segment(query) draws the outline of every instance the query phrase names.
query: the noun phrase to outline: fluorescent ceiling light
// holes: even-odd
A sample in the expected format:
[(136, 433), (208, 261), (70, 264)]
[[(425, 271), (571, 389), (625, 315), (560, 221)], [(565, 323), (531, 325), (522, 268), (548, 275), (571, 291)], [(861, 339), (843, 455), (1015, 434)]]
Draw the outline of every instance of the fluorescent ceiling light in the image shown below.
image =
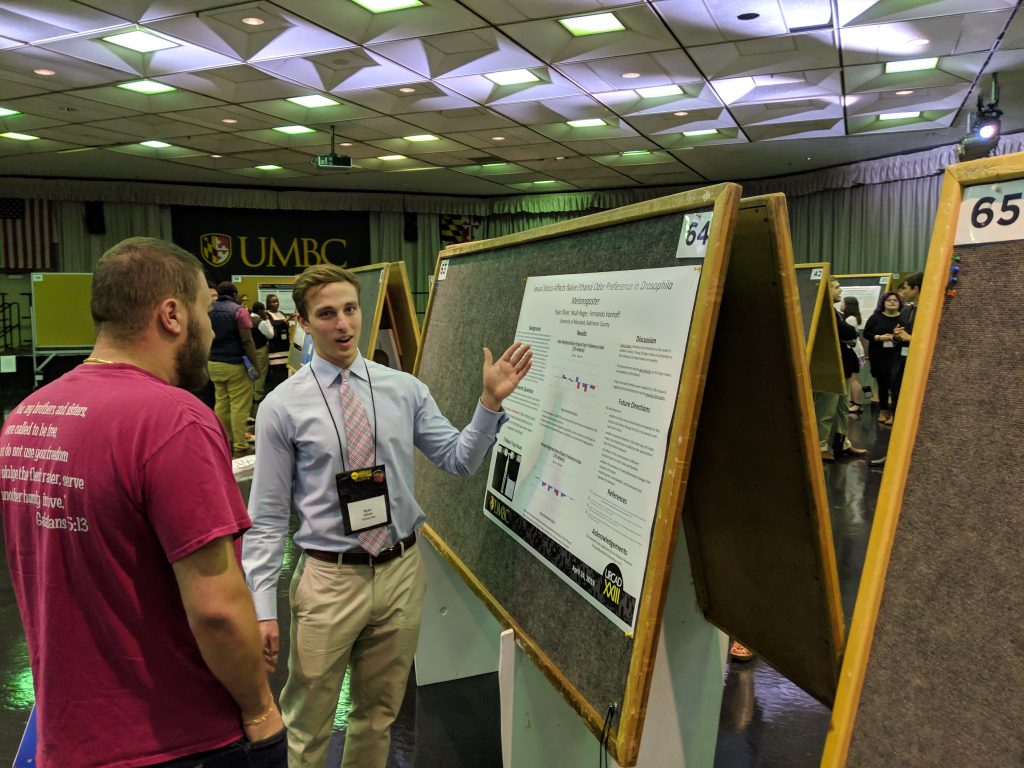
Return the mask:
[(177, 43), (143, 30), (136, 30), (101, 38), (105, 41), (118, 46), (124, 47), (137, 52), (146, 53), (180, 46)]
[(582, 119), (567, 121), (567, 123), (570, 127), (579, 128), (602, 126), (606, 125), (603, 119)]
[(19, 133), (11, 132), (7, 132), (5, 133), (0, 133), (0, 137), (16, 140), (23, 141), (37, 140), (39, 137)]
[(914, 93), (914, 91), (910, 89), (908, 89), (904, 90), (896, 91), (896, 95), (899, 96), (905, 96), (910, 95)]
[(146, 141), (140, 142), (141, 145), (152, 148), (166, 148), (172, 146), (171, 144), (162, 141), (156, 140), (150, 140)]
[(655, 98), (683, 94), (682, 90), (677, 84), (668, 85), (645, 88), (637, 89), (637, 93), (643, 98)]
[(15, 115), (21, 114), (21, 112), (16, 110), (0, 107), (0, 117), (7, 117)]
[(142, 80), (119, 84), (117, 87), (143, 94), (157, 94), (169, 92), (177, 90), (175, 87), (151, 80)]
[(516, 69), (512, 70), (484, 74), (486, 78), (499, 85), (505, 86), (536, 82), (541, 79), (527, 69)]
[(937, 67), (938, 57), (888, 62), (885, 64), (884, 71), (887, 74), (915, 71), (933, 69)]
[(701, 129), (703, 130), (684, 131), (683, 135), (687, 137), (695, 137), (711, 135), (718, 133), (717, 129)]
[(919, 111), (909, 111), (905, 112), (900, 112), (880, 114), (877, 119), (885, 121), (892, 120), (899, 120), (915, 118), (920, 118), (921, 112)]
[(259, 17), (246, 17), (241, 19), (242, 23), (251, 26), (259, 26), (264, 24), (265, 20)]
[(541, 180), (535, 181), (532, 183), (536, 185), (551, 184), (556, 183), (556, 180), (552, 180), (548, 179), (549, 180)]
[(56, 74), (54, 70), (43, 68), (38, 69), (33, 69), (33, 73), (42, 76), (52, 76)]
[(621, 152), (621, 156), (636, 156), (649, 155), (651, 151), (645, 150), (630, 150)]
[(481, 166), (485, 168), (490, 167), (498, 167), (507, 165), (507, 162), (489, 162), (491, 163), (486, 163)]
[(270, 164), (255, 166), (256, 169), (261, 170), (279, 170), (283, 168), (278, 165)]
[(308, 95), (310, 96), (291, 97), (286, 100), (290, 102), (308, 108), (317, 108), (336, 105), (340, 102), (320, 95)]
[(559, 23), (574, 36), (583, 36), (623, 30), (626, 29), (613, 13), (603, 13), (559, 19)]
[(415, 135), (403, 137), (405, 141), (414, 142), (422, 142), (437, 141), (438, 137), (428, 134), (423, 134), (421, 135)]
[(290, 125), (288, 126), (284, 126), (274, 127), (273, 130), (290, 135), (312, 133), (316, 131), (314, 129), (300, 125)]
[(373, 13), (381, 13), (415, 7), (424, 5), (420, 0), (352, 0), (358, 5)]
[(407, 158), (403, 155), (397, 154), (381, 156), (380, 155), (377, 159), (384, 161), (391, 161), (405, 159)]

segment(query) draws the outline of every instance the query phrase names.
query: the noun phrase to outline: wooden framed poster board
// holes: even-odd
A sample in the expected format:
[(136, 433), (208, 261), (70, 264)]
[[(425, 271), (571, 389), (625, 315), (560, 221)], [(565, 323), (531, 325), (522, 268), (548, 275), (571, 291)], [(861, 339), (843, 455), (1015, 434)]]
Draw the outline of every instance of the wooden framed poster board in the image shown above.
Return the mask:
[[(708, 620), (752, 649), (785, 676), (828, 706), (835, 699), (844, 630), (829, 510), (820, 459), (794, 263), (785, 196), (777, 194), (741, 200), (697, 432), (683, 518), (698, 598)], [(742, 480), (737, 479), (737, 456), (750, 445), (750, 424), (757, 424), (758, 443), (772, 447), (758, 453), (756, 461), (743, 462)]]
[(1019, 459), (1020, 434), (1024, 428), (1024, 355), (1016, 315), (1024, 296), (1024, 153), (948, 166), (946, 170), (891, 439), (822, 766), (1020, 766), (1024, 743), (1019, 715), (1024, 709), (1024, 666), (1021, 662), (1021, 618), (1024, 614), (1021, 568), (1024, 468)]
[(807, 362), (810, 370), (812, 390), (846, 394), (846, 385), (841, 358), (836, 321), (829, 292), (830, 268), (827, 263), (795, 264), (798, 294), (804, 334), (806, 341)]
[[(515, 335), (528, 278), (579, 275), (589, 285), (602, 282), (600, 273), (652, 269), (679, 269), (679, 276), (699, 274), (663, 464), (643, 470), (659, 484), (650, 530), (642, 584), (622, 586), (620, 606), (631, 596), (633, 630), (625, 631), (581, 595), (577, 587), (482, 512), (492, 473), (479, 472), (471, 478), (453, 478), (417, 456), (416, 493), (429, 521), (423, 532), (504, 625), (515, 630), (516, 641), (598, 737), (612, 705), (617, 709), (610, 720), (609, 750), (622, 766), (634, 765), (638, 752), (652, 668), (693, 443), (739, 192), (738, 185), (721, 184), (492, 240), (452, 246), (439, 254), (416, 373), (429, 386), (440, 408), (456, 425), (469, 422), (480, 392), (481, 348), (486, 344), (499, 353)], [(589, 417), (598, 422), (600, 414), (582, 414), (583, 429)], [(663, 329), (668, 335), (681, 329)]]

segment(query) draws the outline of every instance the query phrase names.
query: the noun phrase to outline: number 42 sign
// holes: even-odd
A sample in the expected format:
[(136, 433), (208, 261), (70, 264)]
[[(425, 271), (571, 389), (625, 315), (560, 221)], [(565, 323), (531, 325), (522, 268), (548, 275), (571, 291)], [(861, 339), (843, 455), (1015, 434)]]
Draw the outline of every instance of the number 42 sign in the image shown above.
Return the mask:
[(1024, 180), (1014, 180), (1005, 182), (973, 186), (964, 190), (958, 218), (955, 245), (963, 245), (1024, 240)]

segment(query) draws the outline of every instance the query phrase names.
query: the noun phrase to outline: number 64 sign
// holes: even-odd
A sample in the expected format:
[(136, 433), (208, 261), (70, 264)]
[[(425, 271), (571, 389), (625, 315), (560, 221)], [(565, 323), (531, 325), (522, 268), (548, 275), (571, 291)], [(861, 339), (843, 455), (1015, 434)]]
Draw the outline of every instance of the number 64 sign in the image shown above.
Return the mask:
[(1024, 239), (1024, 218), (1021, 214), (1024, 209), (1024, 181), (1016, 180), (1008, 182), (981, 185), (965, 189), (958, 217), (955, 245), (965, 245), (1008, 241)]

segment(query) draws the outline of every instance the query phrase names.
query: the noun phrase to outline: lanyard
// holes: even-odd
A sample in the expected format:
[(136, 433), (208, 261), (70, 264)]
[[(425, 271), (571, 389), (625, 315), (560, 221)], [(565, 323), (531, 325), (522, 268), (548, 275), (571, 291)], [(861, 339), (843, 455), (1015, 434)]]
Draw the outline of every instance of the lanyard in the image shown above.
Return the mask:
[[(340, 431), (337, 424), (316, 373), (310, 369), (312, 374), (323, 399), (333, 426), (335, 430), (338, 441), (343, 471), (347, 472), (347, 464), (345, 458), (345, 453), (340, 436)], [(377, 444), (377, 420), (372, 386), (372, 382), (369, 371), (364, 362), (364, 368), (370, 390), (371, 400), (371, 405), (373, 416), (374, 452), (374, 458), (371, 466), (376, 466)], [(357, 398), (358, 396), (353, 389), (352, 395)]]

